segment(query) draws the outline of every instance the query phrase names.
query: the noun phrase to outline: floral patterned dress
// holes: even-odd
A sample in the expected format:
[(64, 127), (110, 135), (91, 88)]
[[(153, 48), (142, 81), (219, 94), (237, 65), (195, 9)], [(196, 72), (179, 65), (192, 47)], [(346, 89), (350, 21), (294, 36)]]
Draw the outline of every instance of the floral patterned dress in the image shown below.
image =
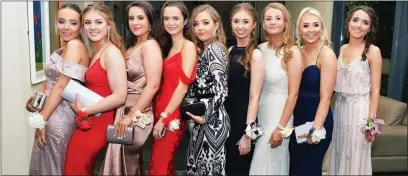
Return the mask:
[(211, 43), (199, 58), (197, 68), (197, 78), (190, 87), (187, 97), (193, 97), (205, 103), (206, 107), (206, 111), (203, 117), (207, 123), (203, 125), (196, 124), (193, 129), (187, 153), (187, 175), (225, 175), (225, 162), (226, 164), (225, 142), (229, 135), (230, 125), (230, 121), (228, 116), (224, 107), (224, 102), (228, 94), (227, 83), (227, 76), (226, 69), (227, 57), (225, 51), (221, 45), (217, 43)]

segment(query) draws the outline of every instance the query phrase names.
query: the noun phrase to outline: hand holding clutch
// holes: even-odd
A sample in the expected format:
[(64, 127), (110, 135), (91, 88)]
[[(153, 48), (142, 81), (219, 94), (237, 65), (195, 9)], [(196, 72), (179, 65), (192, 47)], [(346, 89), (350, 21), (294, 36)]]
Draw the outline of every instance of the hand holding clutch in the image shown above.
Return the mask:
[(125, 135), (123, 136), (116, 136), (115, 133), (115, 126), (113, 125), (109, 125), (107, 128), (107, 142), (110, 143), (125, 144), (129, 145), (133, 144), (133, 127), (130, 127), (126, 128)]
[(181, 115), (184, 120), (190, 120), (191, 118), (192, 117), (185, 112), (188, 112), (197, 116), (202, 116), (205, 114), (206, 108), (204, 102), (198, 101), (194, 98), (185, 98), (183, 103), (180, 108)]

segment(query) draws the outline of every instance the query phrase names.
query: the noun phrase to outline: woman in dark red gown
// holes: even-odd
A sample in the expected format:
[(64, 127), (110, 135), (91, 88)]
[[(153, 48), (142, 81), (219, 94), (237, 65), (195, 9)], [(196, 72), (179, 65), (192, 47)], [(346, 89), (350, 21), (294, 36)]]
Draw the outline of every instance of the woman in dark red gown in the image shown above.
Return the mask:
[[(122, 54), (124, 50), (123, 44), (123, 40), (117, 32), (114, 24), (112, 20), (112, 15), (107, 6), (100, 4), (93, 4), (86, 7), (83, 12), (83, 24), (86, 35), (91, 42), (94, 50), (93, 55), (90, 60), (90, 66), (86, 75), (86, 87), (105, 98), (93, 105), (88, 107), (82, 107), (79, 102), (77, 96), (77, 101), (74, 108), (78, 115), (78, 119), (89, 116), (90, 120), (84, 119), (76, 122), (80, 124), (74, 133), (68, 145), (64, 170), (64, 175), (91, 175), (97, 155), (104, 147), (107, 143), (106, 138), (107, 125), (113, 124), (114, 118), (114, 109), (125, 103), (127, 92), (127, 80), (125, 62)], [(91, 116), (98, 113), (103, 113), (99, 117)], [(86, 126), (86, 121), (91, 121), (91, 126)]]
[(186, 122), (181, 117), (179, 108), (187, 92), (189, 84), (193, 82), (195, 77), (197, 54), (196, 45), (187, 39), (187, 30), (183, 27), (187, 24), (188, 16), (188, 11), (185, 5), (181, 2), (170, 1), (163, 5), (161, 13), (161, 17), (163, 29), (163, 37), (160, 42), (165, 60), (163, 65), (162, 80), (160, 88), (156, 96), (154, 104), (154, 109), (155, 125), (153, 131), (153, 143), (149, 171), (149, 175), (175, 175), (174, 160), (177, 148), (182, 138), (186, 128)]

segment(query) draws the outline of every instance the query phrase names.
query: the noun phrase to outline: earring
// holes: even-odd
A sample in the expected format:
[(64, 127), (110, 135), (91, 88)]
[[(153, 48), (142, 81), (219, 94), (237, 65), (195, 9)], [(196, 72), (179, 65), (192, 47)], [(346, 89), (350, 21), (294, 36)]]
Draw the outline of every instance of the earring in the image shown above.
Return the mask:
[(110, 37), (111, 29), (108, 29), (108, 40), (110, 40)]

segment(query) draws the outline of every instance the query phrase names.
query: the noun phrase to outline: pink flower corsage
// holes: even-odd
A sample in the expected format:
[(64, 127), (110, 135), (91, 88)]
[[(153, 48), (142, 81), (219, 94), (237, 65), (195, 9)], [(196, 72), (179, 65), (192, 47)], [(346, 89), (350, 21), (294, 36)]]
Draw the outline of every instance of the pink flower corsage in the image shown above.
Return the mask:
[(368, 131), (371, 135), (375, 135), (376, 136), (381, 134), (383, 130), (383, 126), (385, 125), (384, 120), (380, 119), (377, 119), (377, 115), (374, 113), (371, 114), (372, 119), (367, 119), (367, 121), (365, 125), (362, 130), (363, 133), (367, 133)]

